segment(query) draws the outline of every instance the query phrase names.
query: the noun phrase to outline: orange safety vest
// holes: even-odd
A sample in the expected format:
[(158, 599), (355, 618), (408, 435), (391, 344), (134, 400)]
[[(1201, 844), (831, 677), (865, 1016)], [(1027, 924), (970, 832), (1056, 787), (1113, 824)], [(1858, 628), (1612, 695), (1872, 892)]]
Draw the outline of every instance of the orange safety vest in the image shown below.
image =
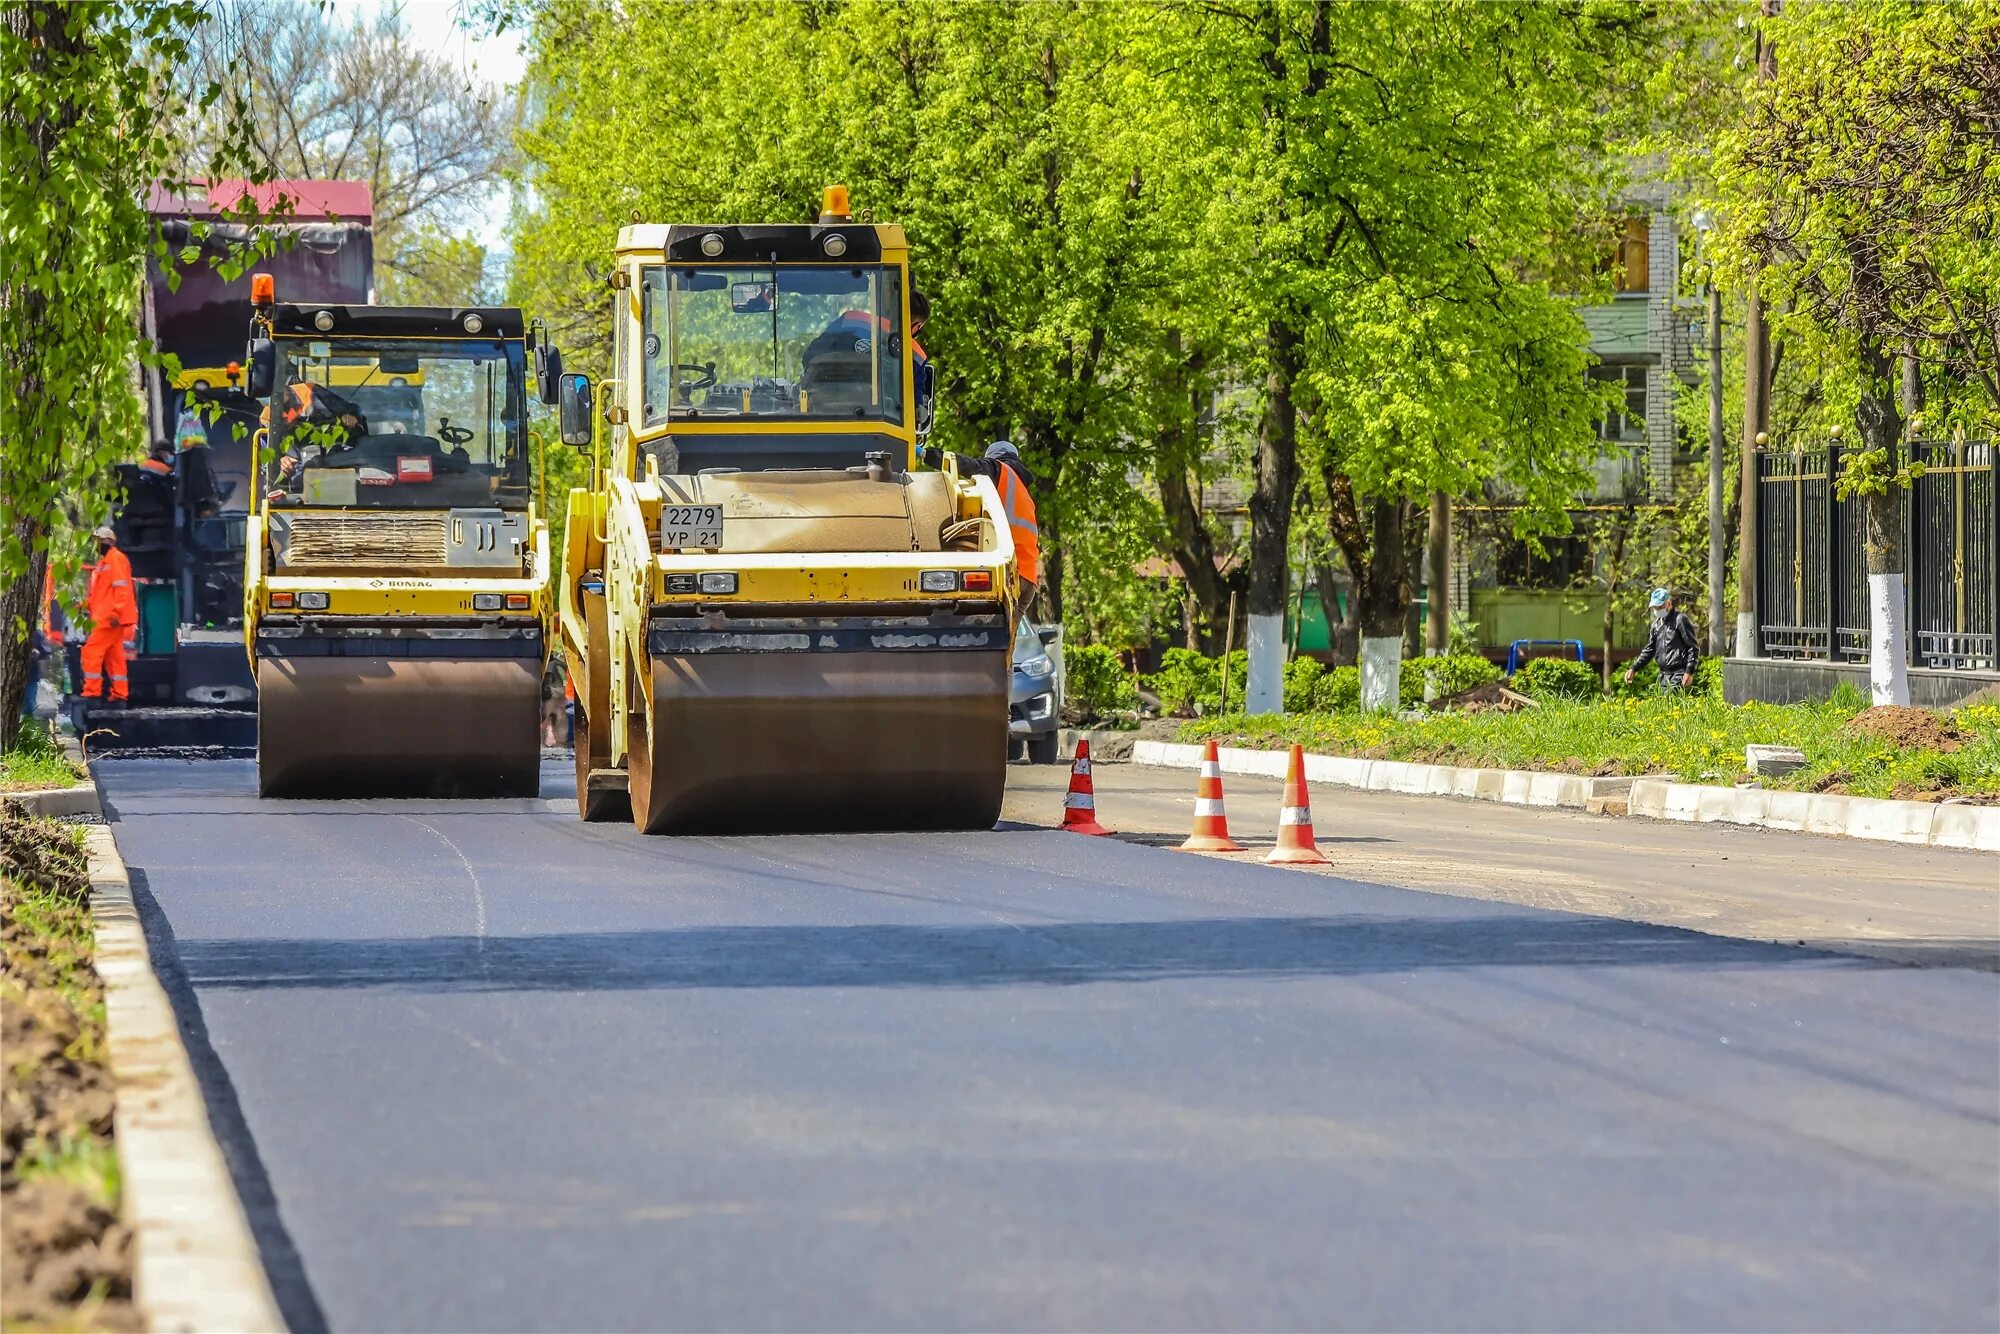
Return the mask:
[(87, 605), (93, 624), (99, 627), (114, 625), (125, 627), (136, 626), (138, 619), (131, 566), (125, 554), (114, 546), (100, 557), (91, 573)]
[(1007, 512), (1016, 552), (1018, 570), (1021, 578), (1030, 583), (1039, 584), (1039, 533), (1034, 502), (1028, 488), (1013, 468), (1003, 463), (997, 467), (1000, 495)]
[(164, 461), (149, 457), (138, 464), (141, 468), (157, 474), (168, 475), (172, 474), (172, 466)]

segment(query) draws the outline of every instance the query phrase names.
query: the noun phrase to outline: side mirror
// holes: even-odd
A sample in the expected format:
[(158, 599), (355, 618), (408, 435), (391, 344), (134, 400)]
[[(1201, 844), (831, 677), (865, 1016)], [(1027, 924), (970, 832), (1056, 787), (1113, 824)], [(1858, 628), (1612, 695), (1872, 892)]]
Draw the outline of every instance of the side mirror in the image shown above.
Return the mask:
[(245, 393), (253, 399), (267, 399), (272, 394), (275, 378), (275, 345), (270, 339), (256, 338), (251, 341), (248, 352), (248, 372)]
[(536, 343), (533, 353), (537, 397), (543, 404), (556, 404), (559, 396), (558, 384), (562, 376), (562, 358), (559, 350), (550, 345), (543, 339)]
[(564, 445), (589, 448), (594, 440), (593, 424), (591, 419), (592, 385), (587, 374), (562, 374), (558, 378), (558, 400), (559, 434)]
[(1054, 645), (1061, 638), (1061, 629), (1057, 626), (1048, 626), (1037, 629), (1037, 636), (1042, 645), (1046, 647)]

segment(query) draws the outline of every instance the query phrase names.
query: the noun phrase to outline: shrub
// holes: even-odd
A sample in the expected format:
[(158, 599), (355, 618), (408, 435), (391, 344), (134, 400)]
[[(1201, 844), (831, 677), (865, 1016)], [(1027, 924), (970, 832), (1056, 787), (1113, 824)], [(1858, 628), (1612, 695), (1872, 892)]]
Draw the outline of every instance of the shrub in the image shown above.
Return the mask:
[(1088, 719), (1095, 720), (1113, 712), (1132, 709), (1136, 704), (1136, 694), (1132, 682), (1115, 650), (1101, 645), (1078, 645), (1065, 648), (1064, 679), (1069, 703)]
[(1404, 658), (1401, 664), (1398, 681), (1398, 708), (1402, 710), (1418, 709), (1424, 705), (1424, 673), (1421, 659)]
[(1344, 666), (1329, 669), (1315, 681), (1312, 698), (1312, 711), (1322, 713), (1353, 712), (1359, 710), (1361, 689), (1360, 670), (1357, 666)]
[(1703, 657), (1697, 664), (1692, 689), (1693, 693), (1702, 698), (1720, 700), (1724, 699), (1723, 676), (1723, 658), (1716, 656)]
[(1314, 688), (1326, 671), (1322, 663), (1310, 657), (1298, 657), (1287, 663), (1285, 668), (1283, 698), (1285, 711), (1289, 713), (1310, 712), (1314, 707)]
[(1187, 648), (1168, 648), (1162, 655), (1159, 669), (1144, 678), (1145, 686), (1159, 698), (1161, 713), (1177, 717), (1193, 717), (1203, 695), (1213, 696), (1218, 692), (1216, 662)]
[(1586, 700), (1597, 696), (1601, 690), (1597, 671), (1588, 664), (1560, 658), (1540, 658), (1523, 665), (1513, 677), (1513, 688), (1533, 698), (1550, 699)]
[(1827, 703), (1836, 712), (1851, 714), (1860, 712), (1871, 706), (1869, 696), (1851, 682), (1842, 681), (1837, 683), (1830, 693)]

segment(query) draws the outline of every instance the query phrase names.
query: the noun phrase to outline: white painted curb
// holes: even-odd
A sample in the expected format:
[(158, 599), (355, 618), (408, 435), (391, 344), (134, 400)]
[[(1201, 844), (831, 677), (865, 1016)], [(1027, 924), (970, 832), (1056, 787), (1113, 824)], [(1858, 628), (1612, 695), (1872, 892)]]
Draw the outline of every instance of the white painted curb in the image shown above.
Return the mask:
[(123, 1216), (135, 1235), (134, 1296), (154, 1334), (201, 1332), (260, 1334), (285, 1328), (232, 1180), (216, 1139), (168, 997), (155, 975), (127, 873), (108, 826), (86, 831), (97, 970), (105, 986), (110, 1066), (116, 1081), (115, 1136), (123, 1183)]
[[(1308, 754), (1304, 758), (1306, 780), (1362, 789), (1417, 795), (1455, 796), (1521, 805), (1583, 809), (1594, 799), (1622, 796), (1635, 780), (1628, 778), (1600, 778), (1552, 773), (1469, 768)], [(1285, 778), (1289, 752), (1222, 747), (1219, 751), (1223, 772)], [(1139, 740), (1133, 747), (1133, 763), (1195, 769), (1201, 761), (1203, 746)]]
[(94, 786), (87, 779), (84, 784), (71, 788), (37, 789), (0, 793), (8, 801), (17, 802), (25, 808), (30, 815), (50, 817), (101, 816), (101, 804)]
[(1635, 780), (1629, 799), (1629, 813), (1653, 818), (1703, 822), (1720, 822), (1929, 846), (2000, 852), (2000, 807), (1889, 800), (1830, 794), (1706, 786), (1651, 779)]
[[(1469, 768), (1306, 754), (1307, 781), (1394, 793), (1455, 796), (1529, 806), (1600, 810), (1606, 801), (1626, 801), (1629, 815), (1696, 822), (1728, 822), (1777, 829), (1952, 848), (2000, 852), (2000, 807), (1980, 807), (1679, 783), (1647, 778), (1597, 778), (1543, 772)], [(1223, 772), (1284, 778), (1289, 752), (1221, 747), (1219, 753)], [(1141, 740), (1133, 746), (1133, 763), (1180, 768), (1199, 767), (1203, 746)]]

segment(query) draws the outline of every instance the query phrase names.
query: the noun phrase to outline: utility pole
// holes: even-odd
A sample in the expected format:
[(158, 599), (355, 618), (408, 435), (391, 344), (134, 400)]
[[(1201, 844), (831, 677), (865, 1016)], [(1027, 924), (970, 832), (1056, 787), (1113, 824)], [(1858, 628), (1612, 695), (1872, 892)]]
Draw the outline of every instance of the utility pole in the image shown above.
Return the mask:
[[(1738, 657), (1759, 657), (1758, 614), (1759, 565), (1758, 556), (1758, 450), (1768, 437), (1771, 346), (1758, 281), (1753, 275), (1746, 294), (1745, 335), (1745, 379), (1739, 481), (1738, 607), (1735, 652)], [(1756, 38), (1757, 80), (1765, 83), (1775, 78), (1775, 51), (1759, 27)], [(1779, 0), (1760, 0), (1760, 16), (1768, 20), (1777, 13)]]
[(1713, 656), (1722, 656), (1728, 650), (1724, 627), (1725, 533), (1724, 494), (1724, 458), (1722, 322), (1722, 300), (1711, 269), (1707, 284), (1708, 383), (1709, 417), (1708, 484), (1708, 652)]

